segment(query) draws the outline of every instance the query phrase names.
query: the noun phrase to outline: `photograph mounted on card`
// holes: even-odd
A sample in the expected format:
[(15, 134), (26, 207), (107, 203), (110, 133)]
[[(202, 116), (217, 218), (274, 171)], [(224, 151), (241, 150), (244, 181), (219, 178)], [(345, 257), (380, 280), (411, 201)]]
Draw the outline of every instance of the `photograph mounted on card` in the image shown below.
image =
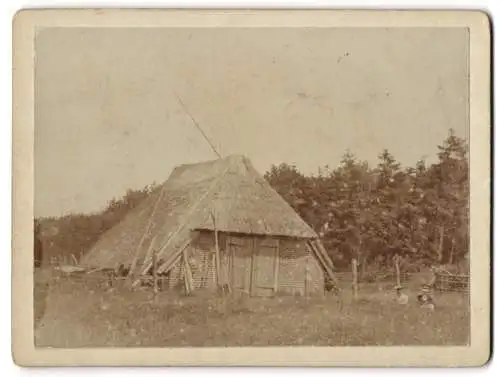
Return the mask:
[(490, 110), (490, 27), (487, 15), (473, 11), (209, 10), (60, 10), (22, 10), (14, 18), (13, 223), (13, 358), (22, 366), (280, 365), (285, 366), (480, 366), (490, 358)]

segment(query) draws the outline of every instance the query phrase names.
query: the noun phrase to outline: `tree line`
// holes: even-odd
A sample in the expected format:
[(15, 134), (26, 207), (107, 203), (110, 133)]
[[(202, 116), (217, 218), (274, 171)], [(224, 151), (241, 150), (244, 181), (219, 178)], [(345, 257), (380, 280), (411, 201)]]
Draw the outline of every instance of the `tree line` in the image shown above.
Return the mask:
[[(466, 142), (451, 130), (447, 138), (437, 148), (437, 162), (429, 164), (422, 160), (412, 167), (403, 167), (387, 149), (380, 152), (376, 166), (370, 166), (347, 150), (338, 167), (332, 169), (326, 166), (316, 174), (307, 175), (300, 172), (296, 166), (287, 164), (273, 165), (264, 175), (270, 184), (318, 234), (338, 269), (347, 269), (353, 257), (357, 259), (361, 274), (371, 268), (378, 269), (385, 268), (392, 263), (392, 259), (396, 254), (401, 258), (407, 270), (431, 264), (443, 264), (456, 265), (465, 261), (469, 251), (469, 178), (467, 148)], [(103, 211), (92, 214), (74, 214), (56, 218), (35, 219), (35, 259), (48, 259), (71, 253), (77, 258), (94, 244), (103, 233), (115, 225), (157, 187), (154, 183), (139, 190), (129, 190), (120, 200), (113, 199)]]
[(392, 265), (393, 256), (397, 255), (404, 261), (406, 269), (417, 269), (425, 265), (438, 264), (457, 265), (465, 261), (469, 251), (469, 200), (469, 170), (466, 141), (450, 130), (447, 138), (437, 148), (437, 163), (427, 164), (421, 159), (415, 166), (404, 168), (387, 149), (380, 152), (376, 166), (371, 166), (365, 161), (361, 161), (348, 150), (344, 155), (338, 168), (331, 169), (327, 166), (315, 175), (304, 175), (293, 165), (284, 164), (272, 166), (265, 176), (275, 190), (283, 196), (308, 224), (317, 231), (338, 268), (347, 268), (354, 257), (357, 261), (362, 273), (369, 267), (382, 268)]

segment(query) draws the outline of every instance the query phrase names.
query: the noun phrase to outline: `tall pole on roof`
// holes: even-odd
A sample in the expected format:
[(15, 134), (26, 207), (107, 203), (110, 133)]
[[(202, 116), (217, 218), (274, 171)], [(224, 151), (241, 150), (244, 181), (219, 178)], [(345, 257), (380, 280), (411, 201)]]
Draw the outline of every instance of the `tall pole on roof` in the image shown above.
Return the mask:
[(213, 151), (218, 157), (220, 160), (221, 156), (217, 151), (201, 127), (189, 111), (188, 109), (180, 97), (176, 94), (175, 94), (180, 104), (198, 130), (202, 135), (209, 145)]

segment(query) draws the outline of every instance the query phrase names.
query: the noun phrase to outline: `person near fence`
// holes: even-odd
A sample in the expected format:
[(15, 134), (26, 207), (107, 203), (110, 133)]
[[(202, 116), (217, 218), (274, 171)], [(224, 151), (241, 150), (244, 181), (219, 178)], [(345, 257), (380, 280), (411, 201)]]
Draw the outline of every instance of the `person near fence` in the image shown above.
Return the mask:
[(401, 305), (405, 305), (408, 304), (408, 295), (402, 292), (403, 288), (401, 285), (397, 285), (394, 289), (395, 289), (396, 295), (396, 299), (397, 303)]
[(431, 292), (431, 286), (428, 284), (423, 284), (420, 291), (417, 296), (417, 300), (421, 307), (425, 309), (433, 310), (435, 309), (435, 305)]

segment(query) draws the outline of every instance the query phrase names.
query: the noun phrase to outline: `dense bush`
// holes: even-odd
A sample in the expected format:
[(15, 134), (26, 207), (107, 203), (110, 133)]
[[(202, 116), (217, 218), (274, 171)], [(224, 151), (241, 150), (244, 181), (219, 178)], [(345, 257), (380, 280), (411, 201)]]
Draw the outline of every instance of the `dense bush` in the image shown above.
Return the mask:
[(156, 185), (150, 185), (140, 190), (128, 190), (124, 197), (119, 200), (113, 199), (103, 211), (91, 214), (74, 214), (56, 218), (44, 218), (35, 220), (35, 259), (42, 260), (45, 264), (55, 257), (58, 260), (64, 259), (68, 262), (73, 262), (78, 259), (84, 253), (98, 240), (101, 235), (122, 220), (129, 211), (134, 208), (153, 191)]

